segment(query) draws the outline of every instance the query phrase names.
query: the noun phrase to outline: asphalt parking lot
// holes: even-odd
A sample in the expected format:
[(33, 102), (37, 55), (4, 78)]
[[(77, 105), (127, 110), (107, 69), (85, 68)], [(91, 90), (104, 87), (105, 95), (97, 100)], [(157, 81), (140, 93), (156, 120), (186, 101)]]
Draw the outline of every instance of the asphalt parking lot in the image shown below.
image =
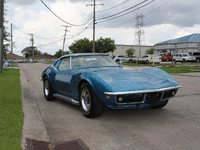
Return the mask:
[[(45, 100), (42, 90), (42, 82), (39, 80), (41, 73), (48, 65), (37, 63), (35, 64), (20, 64), (20, 68), (22, 89), (22, 94), (23, 110), (25, 115), (23, 129), (22, 147), (24, 148), (25, 142), (25, 138), (27, 138), (49, 142), (53, 144), (66, 141), (80, 139), (92, 150), (128, 150), (132, 149), (137, 150), (181, 150), (198, 150), (200, 146), (199, 138), (200, 140), (200, 81), (199, 74), (195, 76), (183, 75), (172, 75), (182, 87), (178, 92), (176, 97), (171, 99), (166, 107), (162, 109), (147, 109), (121, 110), (113, 111), (106, 108), (104, 112), (99, 118), (91, 119), (85, 118), (80, 111), (79, 106), (75, 106), (59, 100), (49, 102)], [(134, 69), (133, 67), (128, 69)]]

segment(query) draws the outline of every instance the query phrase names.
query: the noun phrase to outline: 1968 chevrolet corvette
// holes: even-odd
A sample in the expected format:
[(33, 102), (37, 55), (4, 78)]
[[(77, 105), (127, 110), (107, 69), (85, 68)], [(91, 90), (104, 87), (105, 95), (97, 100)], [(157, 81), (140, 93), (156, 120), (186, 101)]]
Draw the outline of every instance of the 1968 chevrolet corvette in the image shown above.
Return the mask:
[(48, 67), (42, 72), (41, 79), (43, 82), (43, 90), (46, 100), (50, 101), (56, 98), (67, 101), (71, 103), (76, 105), (80, 105), (81, 110), (84, 115), (89, 118), (96, 117), (100, 116), (103, 112), (103, 107), (106, 106), (112, 109), (144, 108), (150, 107), (153, 108), (161, 108), (165, 106), (170, 98), (174, 97), (178, 90), (181, 86), (170, 75), (164, 71), (160, 69), (151, 67), (139, 70), (125, 69), (121, 66), (120, 66), (109, 57), (105, 54), (89, 53), (85, 53), (81, 54), (74, 54), (66, 55), (58, 59), (53, 65)]

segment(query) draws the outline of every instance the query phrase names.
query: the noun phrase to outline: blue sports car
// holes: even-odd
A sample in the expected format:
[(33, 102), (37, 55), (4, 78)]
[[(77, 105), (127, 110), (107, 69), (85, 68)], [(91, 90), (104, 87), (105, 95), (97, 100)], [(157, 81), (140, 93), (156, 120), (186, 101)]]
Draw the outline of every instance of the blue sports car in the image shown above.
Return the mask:
[(165, 106), (170, 98), (174, 97), (178, 90), (181, 86), (170, 75), (164, 71), (160, 69), (151, 67), (139, 70), (125, 69), (112, 60), (107, 54), (95, 53), (83, 53), (81, 54), (74, 54), (66, 55), (58, 59), (53, 65), (48, 67), (42, 72), (41, 79), (43, 82), (43, 90), (46, 100), (51, 101), (56, 99), (56, 98), (67, 101), (71, 103), (76, 105), (80, 105), (81, 110), (84, 115), (89, 118), (97, 117), (101, 115), (103, 112), (104, 105), (112, 109), (146, 108), (148, 107), (155, 108), (161, 108)]

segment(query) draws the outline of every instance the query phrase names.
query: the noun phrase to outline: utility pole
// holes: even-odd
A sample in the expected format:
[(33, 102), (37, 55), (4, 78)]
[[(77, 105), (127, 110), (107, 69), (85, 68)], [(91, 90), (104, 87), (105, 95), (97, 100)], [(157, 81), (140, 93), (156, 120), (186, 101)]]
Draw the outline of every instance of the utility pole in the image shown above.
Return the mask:
[(68, 32), (67, 27), (71, 27), (72, 26), (61, 25), (65, 27), (66, 27), (65, 30), (63, 43), (62, 54), (63, 57), (64, 53), (64, 49), (66, 36), (66, 34), (67, 30)]
[(96, 16), (95, 12), (96, 10), (95, 9), (96, 5), (105, 5), (103, 4), (96, 4), (96, 0), (94, 0), (94, 4), (87, 4), (86, 7), (89, 6), (93, 6), (93, 53), (95, 53), (95, 27), (96, 21), (95, 14)]
[(11, 24), (11, 65), (13, 68), (13, 42), (12, 29), (12, 22)]
[(4, 72), (3, 71), (3, 31), (4, 17), (4, 0), (0, 0), (0, 73)]
[(143, 20), (144, 16), (142, 13), (141, 15), (137, 15), (135, 19), (136, 19), (136, 26), (135, 24), (136, 29), (135, 33), (137, 42), (139, 45), (138, 60), (139, 58), (140, 56), (141, 58), (141, 51), (140, 47), (142, 39), (142, 36), (144, 36), (144, 32), (143, 27), (144, 25)]
[(31, 39), (30, 40), (32, 47), (32, 54), (33, 52), (32, 57), (34, 63), (34, 49), (33, 44), (34, 46), (34, 41), (33, 34), (32, 33), (28, 34), (31, 35)]

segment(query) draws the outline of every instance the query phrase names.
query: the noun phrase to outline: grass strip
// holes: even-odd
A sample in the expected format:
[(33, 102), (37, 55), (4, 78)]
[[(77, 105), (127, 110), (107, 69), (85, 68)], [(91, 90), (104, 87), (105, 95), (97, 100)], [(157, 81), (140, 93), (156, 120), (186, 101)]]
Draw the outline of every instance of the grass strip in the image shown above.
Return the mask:
[(19, 69), (10, 69), (7, 71), (3, 71), (3, 73), (0, 73), (0, 149), (3, 150), (21, 150), (21, 143), (23, 119), (24, 115), (23, 116), (22, 105), (21, 92), (20, 77), (20, 73)]
[(200, 67), (198, 66), (176, 66), (172, 65), (168, 66), (164, 66), (159, 68), (169, 73), (191, 73), (195, 72), (200, 71)]

